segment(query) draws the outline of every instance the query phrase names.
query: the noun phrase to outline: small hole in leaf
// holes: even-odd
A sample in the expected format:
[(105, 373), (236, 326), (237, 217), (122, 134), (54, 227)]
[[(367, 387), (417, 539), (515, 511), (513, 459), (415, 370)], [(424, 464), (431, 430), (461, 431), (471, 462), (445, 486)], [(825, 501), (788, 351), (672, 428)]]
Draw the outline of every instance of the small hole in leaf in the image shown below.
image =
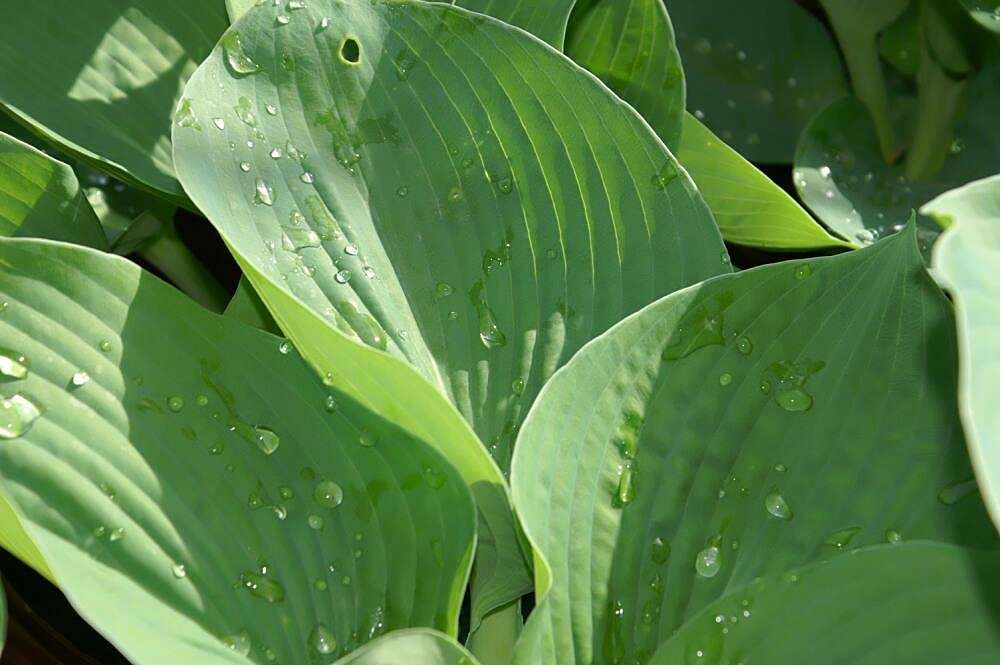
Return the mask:
[(360, 60), (360, 45), (354, 38), (346, 38), (342, 44), (341, 49), (341, 56), (345, 62), (352, 64), (357, 64)]

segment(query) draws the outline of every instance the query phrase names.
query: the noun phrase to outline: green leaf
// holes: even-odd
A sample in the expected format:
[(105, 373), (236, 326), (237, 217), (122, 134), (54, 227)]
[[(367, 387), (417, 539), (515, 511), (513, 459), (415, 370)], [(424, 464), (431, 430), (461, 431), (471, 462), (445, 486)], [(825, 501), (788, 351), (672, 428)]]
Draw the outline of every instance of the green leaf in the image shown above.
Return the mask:
[(114, 2), (82, 3), (72, 0), (54, 0), (13, 10), (17, 18), (0, 23), (0, 101), (17, 119), (64, 150), (115, 174), (119, 177), (182, 202), (185, 198), (173, 172), (170, 139), (170, 115), (186, 80), (212, 48), (227, 25), (223, 0), (137, 0), (127, 3)]
[(432, 0), (438, 2), (460, 6), (474, 12), (488, 15), (520, 28), (532, 34), (561, 51), (563, 47), (569, 18), (578, 0)]
[(1000, 0), (959, 0), (962, 5), (970, 14), (974, 20), (984, 27), (994, 32), (1000, 32)]
[(230, 22), (234, 22), (240, 18), (245, 13), (254, 6), (256, 0), (225, 0), (226, 7)]
[(424, 625), (454, 634), (474, 546), (474, 504), (458, 474), (438, 452), (336, 389), (325, 388), (305, 362), (273, 336), (210, 313), (123, 258), (49, 241), (6, 239), (0, 241), (0, 298), (10, 303), (2, 315), (4, 344), (26, 358), (27, 374), (4, 384), (5, 431), (0, 453), (0, 486), (50, 565), (57, 584), (83, 616), (136, 663), (268, 662), (269, 649), (280, 663), (306, 663), (317, 649), (332, 659), (390, 629)]
[(404, 663), (412, 663), (416, 665), (475, 665), (475, 658), (454, 640), (438, 632), (424, 629), (410, 629), (392, 632), (338, 660), (334, 665), (396, 665)]
[(886, 161), (894, 157), (896, 149), (896, 139), (889, 104), (889, 96), (879, 54), (878, 35), (900, 17), (911, 0), (883, 0), (877, 3), (871, 3), (864, 0), (820, 0), (820, 4), (827, 14), (846, 61), (854, 93), (868, 109), (875, 127), (880, 154)]
[(1000, 417), (994, 407), (997, 390), (997, 375), (1000, 358), (1000, 290), (995, 277), (1000, 266), (1000, 176), (994, 176), (943, 194), (923, 207), (922, 212), (937, 219), (943, 226), (950, 226), (935, 247), (933, 259), (935, 274), (952, 293), (956, 305), (960, 360), (959, 405), (971, 455), (986, 504), (996, 524), (1000, 524)]
[(29, 145), (0, 132), (0, 236), (42, 237), (73, 242), (103, 249), (108, 246), (99, 222), (82, 191), (76, 176), (71, 168)]
[(565, 51), (569, 57), (602, 79), (616, 94), (635, 108), (649, 123), (663, 141), (675, 152), (680, 139), (685, 101), (685, 81), (672, 27), (662, 0), (592, 0), (579, 8), (573, 16)]
[[(428, 416), (404, 415), (395, 400), (434, 399), (444, 393), (505, 467), (519, 421), (544, 381), (583, 344), (626, 314), (682, 286), (729, 269), (720, 235), (693, 184), (642, 119), (580, 68), (525, 33), (490, 18), (445, 5), (406, 2), (390, 5), (312, 0), (305, 9), (287, 12), (268, 3), (247, 12), (190, 80), (175, 125), (175, 160), (187, 191), (220, 232), (281, 327), (316, 368), (357, 389), (359, 400), (377, 400), (425, 432)], [(486, 483), (480, 500), (502, 509), (496, 525), (481, 526), (481, 537), (495, 542), (500, 560), (520, 562), (521, 554), (494, 467), (483, 466), (475, 436), (453, 422), (453, 408), (433, 407), (448, 426), (424, 438), (442, 447), (473, 487)], [(512, 600), (524, 590), (528, 577), (508, 572), (497, 575), (490, 608)], [(485, 547), (477, 576), (493, 569)], [(431, 386), (394, 361), (407, 360)], [(363, 341), (377, 349), (364, 355), (353, 340)], [(371, 372), (375, 361), (387, 374), (376, 381)]]
[(837, 49), (823, 25), (798, 4), (784, 0), (720, 0), (713, 2), (698, 0), (667, 0), (665, 4), (676, 32), (687, 83), (687, 107), (714, 132), (748, 159), (755, 162), (790, 163), (798, 136), (814, 113), (846, 93), (846, 82)]
[(660, 647), (650, 664), (754, 662), (774, 664), (809, 663), (815, 665), (883, 665), (888, 662), (928, 665), (944, 663), (989, 664), (1000, 650), (1000, 630), (996, 624), (994, 604), (984, 589), (995, 590), (1000, 584), (1000, 559), (995, 552), (986, 553), (934, 543), (910, 543), (870, 548), (735, 589), (702, 611)]
[[(802, 136), (796, 154), (794, 179), (799, 194), (808, 207), (834, 232), (856, 245), (866, 245), (901, 228), (914, 210), (938, 194), (972, 180), (1000, 171), (1000, 137), (995, 130), (996, 118), (1000, 112), (1000, 67), (992, 66), (981, 71), (967, 87), (965, 108), (955, 129), (951, 152), (939, 174), (928, 180), (912, 181), (907, 178), (902, 164), (888, 164), (882, 159), (872, 122), (863, 105), (853, 98), (846, 98), (832, 104), (814, 118)], [(923, 216), (918, 221), (922, 250), (927, 251), (940, 232), (938, 225)]]
[(717, 137), (691, 114), (685, 114), (683, 133), (676, 156), (695, 182), (710, 208), (725, 239), (734, 243), (768, 249), (798, 250), (851, 245), (831, 235), (808, 214), (795, 200), (763, 173)]
[(633, 315), (585, 347), (548, 383), (526, 420), (515, 450), (511, 488), (526, 534), (548, 567), (536, 565), (537, 593), (544, 598), (526, 624), (516, 663), (631, 662), (649, 657), (661, 641), (728, 594), (762, 576), (777, 575), (863, 545), (910, 540), (936, 540), (976, 547), (997, 547), (997, 536), (974, 489), (955, 401), (954, 332), (949, 304), (923, 270), (912, 229), (870, 248), (826, 258), (777, 264), (714, 279), (671, 295)]
[(235, 293), (225, 309), (225, 315), (232, 317), (248, 325), (278, 335), (282, 334), (268, 311), (266, 306), (254, 290), (248, 279), (244, 276), (240, 279)]

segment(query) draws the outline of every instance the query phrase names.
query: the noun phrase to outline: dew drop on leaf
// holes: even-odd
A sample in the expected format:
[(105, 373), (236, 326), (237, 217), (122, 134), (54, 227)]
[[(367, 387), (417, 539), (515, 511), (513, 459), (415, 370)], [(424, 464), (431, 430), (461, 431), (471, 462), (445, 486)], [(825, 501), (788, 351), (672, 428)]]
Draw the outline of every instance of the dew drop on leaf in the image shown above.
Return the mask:
[(684, 358), (692, 352), (707, 346), (724, 344), (724, 312), (735, 299), (732, 292), (722, 292), (711, 296), (687, 310), (681, 318), (663, 353), (664, 360), (674, 360)]
[(850, 527), (833, 533), (824, 542), (824, 544), (839, 549), (846, 548), (861, 529), (860, 527)]
[(249, 634), (245, 629), (239, 632), (231, 635), (224, 636), (222, 639), (223, 644), (231, 650), (242, 656), (248, 656), (252, 648), (252, 641)]
[(949, 485), (943, 488), (938, 495), (938, 499), (942, 504), (949, 505), (954, 505), (966, 497), (978, 491), (978, 485), (974, 478), (969, 480), (960, 482)]
[(313, 498), (316, 503), (321, 506), (327, 508), (337, 508), (343, 501), (343, 490), (336, 482), (325, 480), (318, 483), (314, 489)]
[(280, 442), (280, 437), (272, 430), (264, 426), (258, 425), (253, 428), (253, 439), (260, 451), (267, 455), (271, 455), (279, 448)]
[(775, 488), (764, 498), (764, 504), (767, 511), (773, 517), (784, 520), (791, 520), (793, 517), (793, 513), (782, 494)]
[(719, 547), (715, 545), (710, 545), (702, 550), (696, 555), (695, 564), (695, 569), (698, 575), (705, 578), (711, 578), (718, 574), (721, 567), (721, 558)]
[(14, 350), (0, 347), (0, 375), (14, 379), (24, 379), (28, 372), (27, 367), (27, 361), (24, 355)]
[(254, 74), (261, 71), (261, 67), (244, 52), (241, 38), (238, 32), (232, 31), (222, 39), (222, 44), (226, 62), (234, 73), (242, 75)]
[(186, 577), (186, 567), (182, 564), (176, 563), (171, 566), (171, 571), (174, 577), (178, 579), (182, 579)]
[(885, 541), (890, 544), (897, 544), (903, 541), (902, 534), (898, 531), (893, 529), (887, 529), (884, 534)]
[(323, 517), (314, 514), (310, 514), (307, 518), (307, 522), (309, 527), (314, 530), (322, 530), (324, 525)]
[(261, 179), (257, 179), (255, 184), (254, 203), (272, 206), (274, 202), (274, 194), (271, 186)]
[(70, 382), (73, 387), (80, 387), (87, 384), (90, 380), (90, 375), (85, 371), (81, 370), (74, 373), (71, 378)]
[(241, 583), (253, 596), (260, 598), (270, 603), (282, 602), (285, 597), (285, 591), (283, 587), (280, 583), (266, 575), (251, 571), (247, 571), (241, 574), (240, 579)]
[(750, 338), (746, 336), (741, 336), (737, 342), (737, 348), (740, 353), (744, 355), (748, 355), (752, 352), (753, 348), (752, 342)]
[(652, 542), (651, 555), (652, 560), (655, 564), (660, 565), (664, 564), (669, 558), (671, 551), (671, 546), (667, 541), (660, 537), (655, 537)]
[(316, 652), (324, 655), (334, 653), (337, 649), (337, 643), (336, 638), (332, 632), (323, 624), (319, 622), (313, 629), (308, 639), (310, 647)]
[(175, 413), (180, 412), (183, 408), (185, 403), (183, 397), (179, 396), (170, 396), (167, 400), (167, 406), (169, 410)]

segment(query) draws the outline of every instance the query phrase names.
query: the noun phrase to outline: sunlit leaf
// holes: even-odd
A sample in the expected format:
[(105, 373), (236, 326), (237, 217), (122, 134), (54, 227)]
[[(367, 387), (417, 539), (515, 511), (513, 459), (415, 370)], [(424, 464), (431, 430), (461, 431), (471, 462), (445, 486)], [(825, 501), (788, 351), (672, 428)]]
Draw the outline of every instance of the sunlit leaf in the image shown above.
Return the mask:
[(0, 487), (49, 564), (56, 582), (82, 616), (136, 663), (267, 662), (306, 663), (319, 656), (335, 658), (395, 627), (425, 626), (455, 634), (474, 544), (475, 506), (459, 475), (434, 449), (320, 380), (284, 340), (210, 313), (128, 261), (108, 254), (48, 241), (0, 239), (0, 299), (8, 303), (1, 320), (8, 359), (16, 353), (26, 372), (5, 372), (0, 454)]
[(1000, 268), (1000, 176), (993, 176), (941, 195), (924, 206), (922, 212), (951, 227), (943, 235), (935, 248), (933, 262), (935, 273), (955, 298), (957, 316), (960, 362), (959, 403), (970, 451), (984, 497), (995, 523), (1000, 524), (1000, 416), (995, 406), (995, 400), (1000, 388), (1000, 285), (996, 279)]
[(0, 23), (0, 103), (18, 119), (65, 150), (123, 178), (182, 202), (184, 196), (173, 170), (170, 140), (170, 116), (186, 80), (215, 44), (227, 25), (223, 0), (134, 0), (130, 2), (80, 2), (76, 0), (48, 0), (35, 4), (9, 8), (8, 17)]
[[(548, 384), (526, 420), (516, 448), (512, 474), (513, 497), (527, 535), (549, 566), (537, 572), (538, 594), (547, 593), (526, 624), (516, 663), (644, 662), (666, 638), (760, 576), (778, 576), (821, 559), (847, 557), (859, 546), (915, 540), (934, 540), (981, 548), (997, 546), (997, 535), (978, 496), (966, 453), (956, 405), (953, 319), (948, 302), (923, 270), (912, 230), (869, 248), (832, 257), (776, 264), (714, 279), (667, 297), (633, 315), (584, 348)], [(906, 615), (900, 606), (901, 631), (918, 630), (924, 609)], [(799, 611), (805, 631), (810, 610)], [(984, 601), (969, 599), (966, 608)]]

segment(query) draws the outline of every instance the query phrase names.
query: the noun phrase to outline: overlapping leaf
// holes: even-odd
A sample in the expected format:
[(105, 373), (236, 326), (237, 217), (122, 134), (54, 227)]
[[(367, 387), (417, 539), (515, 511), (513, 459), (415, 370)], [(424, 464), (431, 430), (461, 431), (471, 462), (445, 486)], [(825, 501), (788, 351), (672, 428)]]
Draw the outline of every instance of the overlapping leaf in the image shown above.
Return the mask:
[(959, 0), (972, 17), (981, 25), (994, 32), (1000, 32), (1000, 1), (996, 0)]
[(357, 650), (337, 661), (336, 665), (398, 665), (404, 663), (412, 663), (422, 665), (473, 665), (475, 661), (471, 654), (452, 639), (440, 633), (424, 629), (412, 629), (393, 632)]
[[(800, 196), (812, 211), (836, 233), (850, 242), (863, 245), (901, 229), (913, 211), (938, 194), (972, 180), (988, 176), (1000, 169), (1000, 136), (996, 131), (996, 118), (1000, 111), (1000, 67), (993, 66), (982, 70), (968, 86), (964, 108), (956, 126), (950, 155), (937, 175), (927, 180), (913, 181), (907, 178), (903, 163), (887, 164), (882, 156), (870, 116), (857, 100), (846, 98), (831, 105), (815, 117), (801, 137), (795, 160), (795, 183)], [(918, 218), (922, 247), (925, 252), (940, 232), (940, 227), (927, 217)]]
[(173, 171), (170, 140), (170, 115), (186, 80), (217, 41), (227, 24), (223, 0), (138, 0), (127, 3), (104, 0), (83, 3), (72, 0), (48, 0), (37, 5), (12, 8), (0, 26), (0, 101), (13, 115), (66, 150), (124, 178), (182, 201), (183, 195)]
[(68, 241), (103, 249), (107, 247), (107, 242), (99, 222), (81, 189), (76, 176), (71, 168), (27, 144), (0, 132), (0, 236), (41, 237)]
[(786, 163), (791, 161), (799, 134), (813, 114), (846, 92), (846, 83), (838, 52), (829, 34), (818, 20), (796, 3), (783, 0), (722, 0), (710, 3), (699, 0), (666, 0), (665, 4), (674, 26), (687, 80), (687, 106), (699, 119), (742, 155), (755, 162)]
[(308, 662), (343, 654), (388, 629), (429, 625), (454, 634), (474, 545), (474, 505), (459, 475), (434, 449), (335, 389), (324, 388), (312, 370), (280, 339), (207, 312), (126, 260), (86, 249), (47, 241), (0, 239), (0, 299), (9, 304), (0, 316), (5, 348), (0, 486), (48, 562), (58, 584), (81, 614), (135, 662)]
[(685, 80), (672, 26), (662, 0), (589, 0), (579, 4), (570, 27), (566, 50), (567, 55), (602, 79), (618, 96), (627, 101), (646, 119), (664, 142), (675, 152), (680, 139), (685, 101)]
[[(245, 13), (189, 82), (175, 119), (175, 160), (188, 193), (218, 228), (280, 325), (313, 364), (336, 379), (359, 385), (362, 380), (338, 354), (358, 355), (347, 335), (407, 361), (454, 403), (505, 467), (520, 418), (549, 375), (587, 340), (655, 298), (729, 268), (718, 230), (690, 181), (641, 118), (575, 65), (523, 32), (489, 18), (440, 4), (315, 1), (300, 10), (264, 4)], [(497, 603), (515, 598), (523, 573), (498, 575)], [(464, 434), (449, 433), (433, 440), (444, 448), (457, 438), (448, 455), (471, 456)], [(495, 532), (502, 559), (520, 556), (515, 540)], [(377, 352), (372, 354), (392, 377), (401, 370)], [(371, 359), (356, 370), (369, 375)]]
[(970, 451), (984, 497), (995, 523), (1000, 523), (1000, 417), (994, 405), (1000, 382), (1000, 286), (997, 282), (997, 272), (1000, 268), (1000, 176), (994, 176), (943, 194), (923, 207), (922, 212), (935, 218), (944, 225), (953, 225), (941, 238), (935, 249), (933, 262), (936, 274), (953, 295), (956, 303), (960, 359), (959, 403)]
[(710, 208), (723, 235), (728, 241), (748, 246), (770, 249), (796, 250), (849, 245), (844, 241), (833, 237), (821, 226), (786, 192), (759, 170), (722, 141), (690, 114), (684, 116), (684, 128), (677, 156), (694, 181)]
[[(664, 639), (759, 576), (779, 575), (858, 546), (919, 539), (995, 548), (997, 536), (975, 491), (955, 402), (954, 336), (949, 305), (924, 272), (912, 230), (871, 248), (830, 258), (779, 264), (714, 279), (667, 297), (632, 316), (584, 348), (543, 390), (518, 439), (512, 474), (513, 497), (527, 535), (550, 567), (540, 572), (538, 593), (548, 592), (528, 622), (515, 663), (631, 662), (647, 660)], [(910, 630), (919, 628), (925, 611), (900, 606), (898, 620)], [(800, 607), (801, 630), (810, 632), (809, 610)], [(846, 578), (856, 573), (853, 564), (843, 564)]]

